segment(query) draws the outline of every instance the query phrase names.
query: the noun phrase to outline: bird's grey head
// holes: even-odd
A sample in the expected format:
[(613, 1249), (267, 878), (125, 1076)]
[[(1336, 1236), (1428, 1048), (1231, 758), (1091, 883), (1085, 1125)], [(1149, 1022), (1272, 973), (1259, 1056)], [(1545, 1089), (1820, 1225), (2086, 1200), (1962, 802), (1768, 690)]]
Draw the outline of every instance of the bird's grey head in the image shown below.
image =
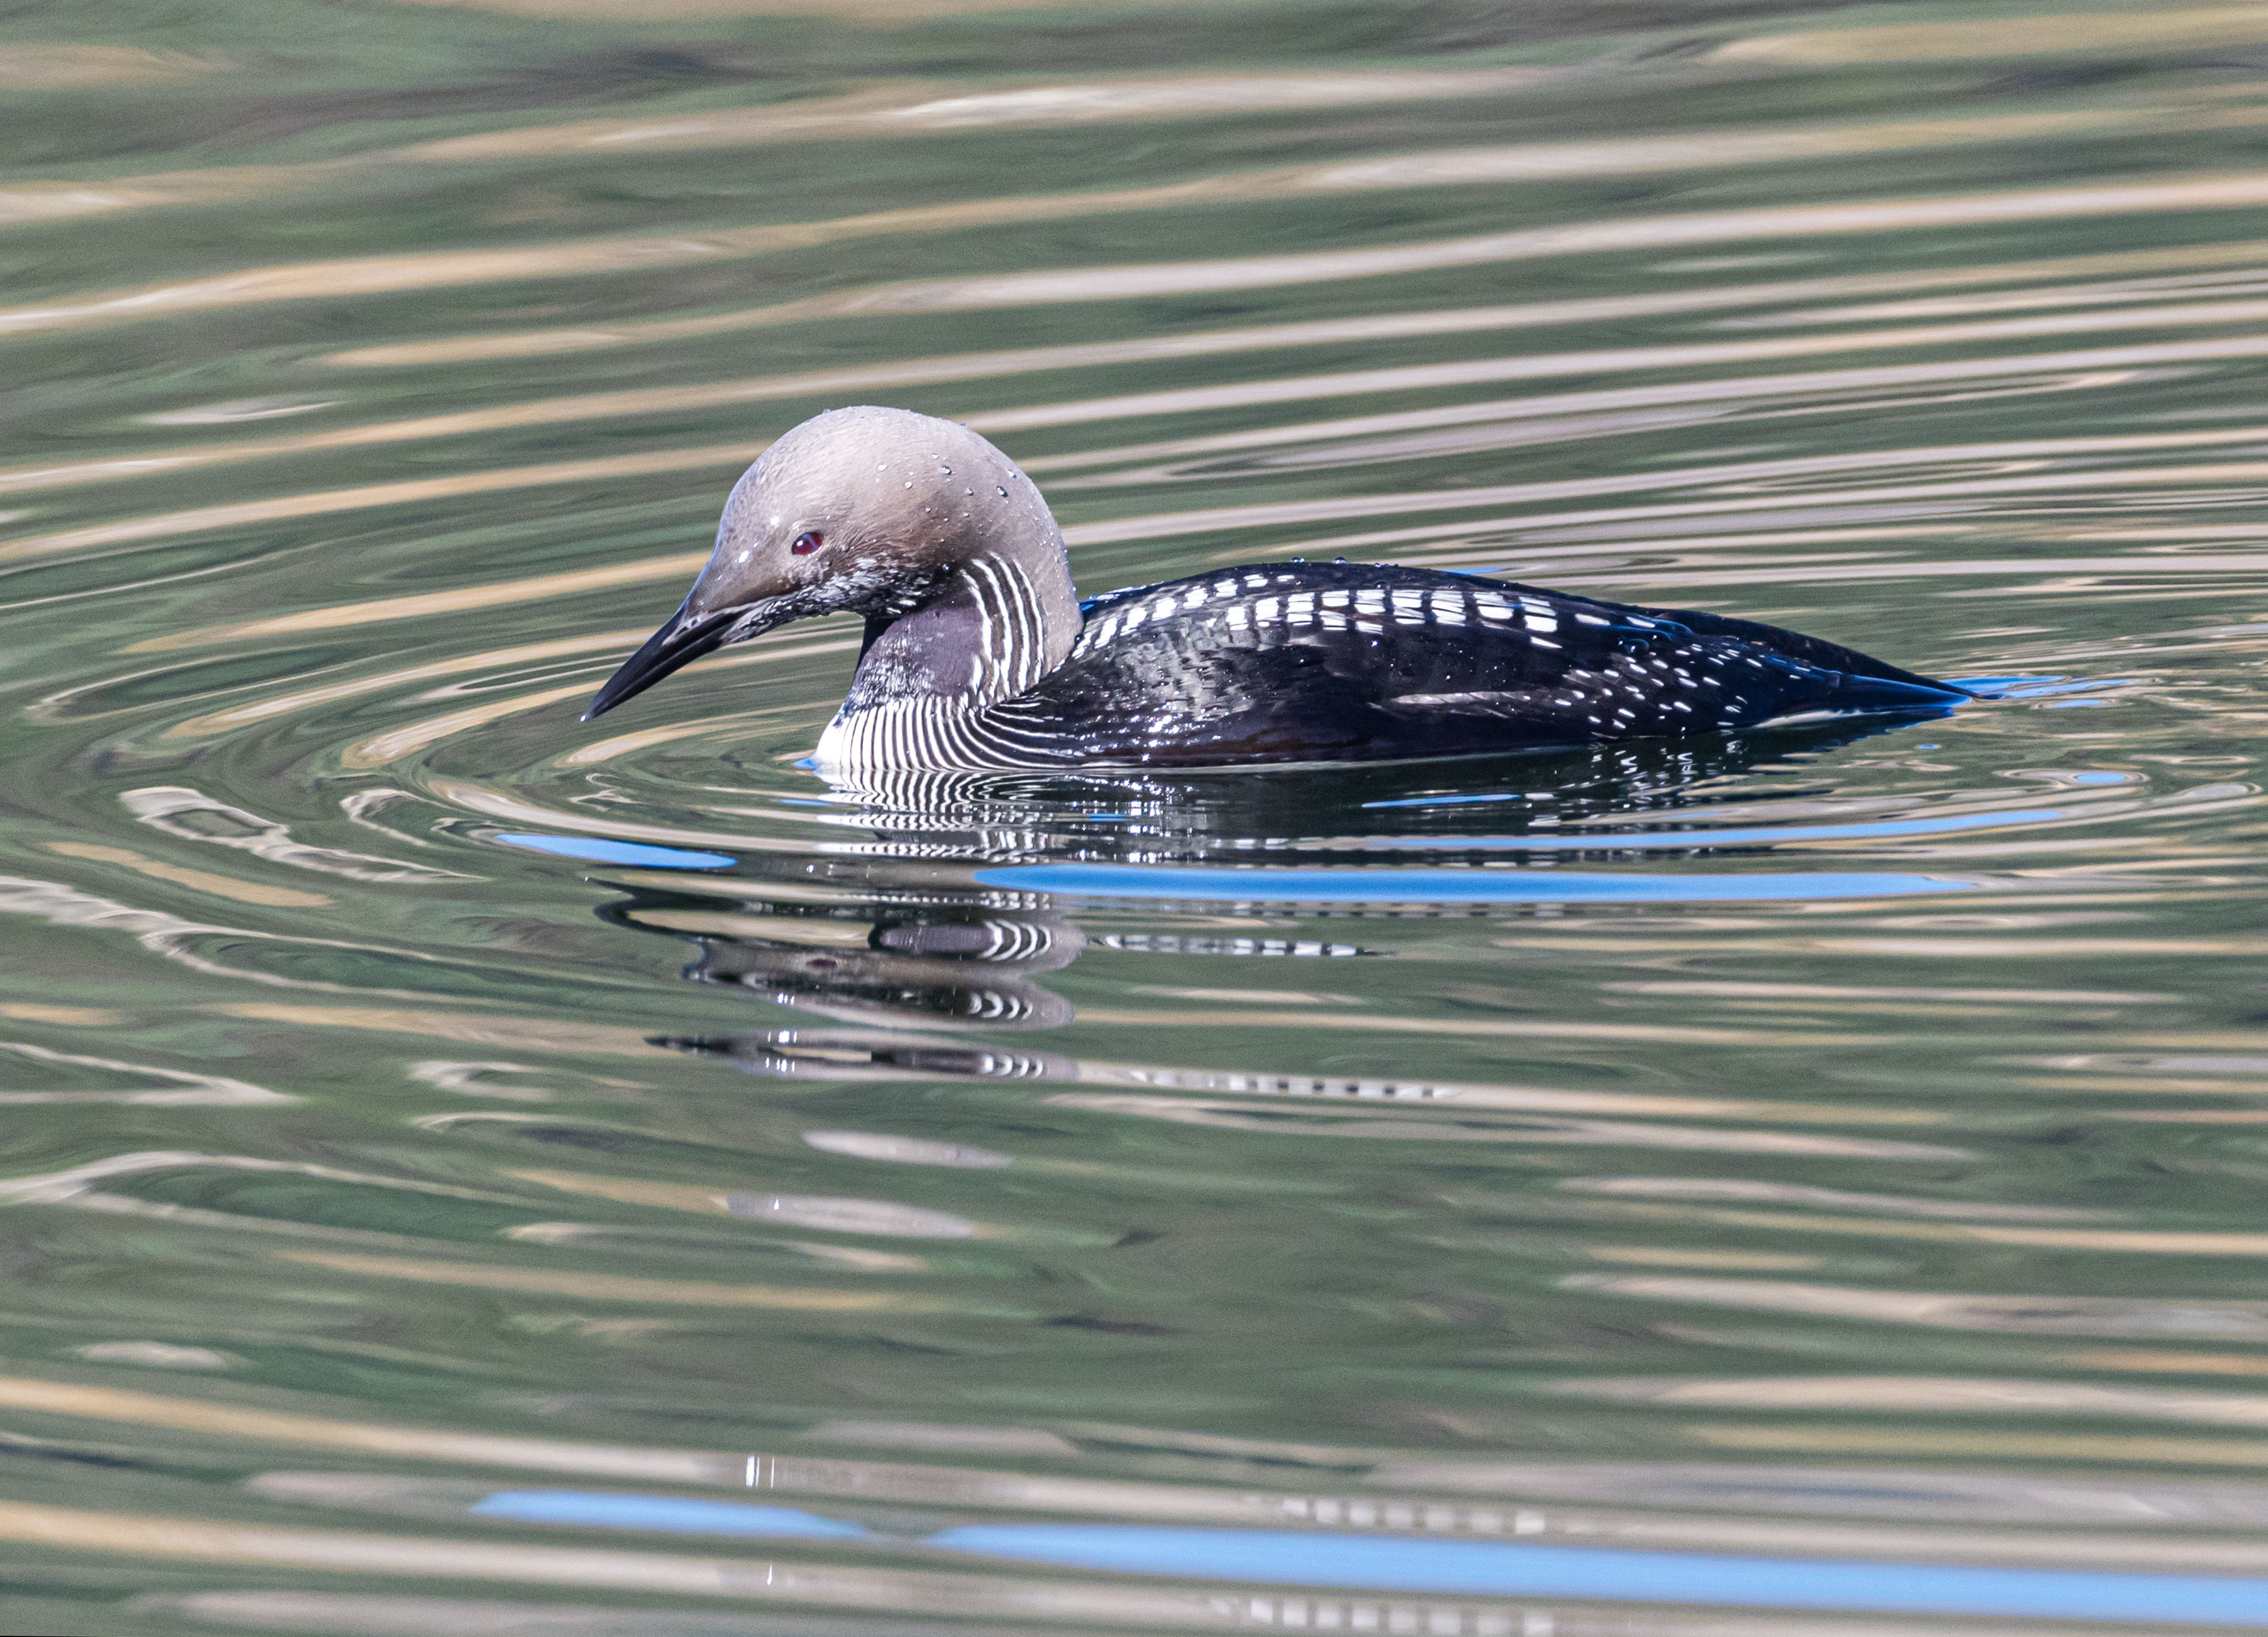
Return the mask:
[(958, 569), (987, 551), (1047, 559), (1064, 575), (1062, 539), (1039, 492), (1005, 454), (964, 426), (908, 411), (869, 406), (830, 410), (797, 425), (771, 445), (736, 483), (724, 508), (712, 554), (682, 606), (600, 689), (583, 716), (587, 722), (709, 652), (799, 619), (845, 612), (886, 620), (913, 612), (942, 591)]

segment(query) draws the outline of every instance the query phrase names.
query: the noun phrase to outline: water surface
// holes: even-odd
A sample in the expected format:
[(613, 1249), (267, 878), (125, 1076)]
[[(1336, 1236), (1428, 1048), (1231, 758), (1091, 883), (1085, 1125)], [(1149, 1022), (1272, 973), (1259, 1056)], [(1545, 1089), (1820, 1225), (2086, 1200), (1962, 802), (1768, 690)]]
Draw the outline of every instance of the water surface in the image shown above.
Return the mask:
[[(1817, 1637), (2268, 1627), (2268, 1047), (2258, 673), (2268, 655), (2268, 22), (2252, 8), (1770, 4), (1074, 4), (109, 0), (16, 7), (0, 25), (0, 1524), (10, 1630), (806, 1637), (1295, 1629), (1565, 1637)], [(856, 654), (849, 622), (802, 624), (722, 655), (587, 728), (579, 705), (681, 594), (737, 471), (807, 414), (863, 400), (965, 419), (1026, 465), (1055, 503), (1089, 592), (1278, 555), (1446, 566), (1789, 624), (1992, 694), (1939, 721), (1321, 774), (823, 784), (801, 767)]]

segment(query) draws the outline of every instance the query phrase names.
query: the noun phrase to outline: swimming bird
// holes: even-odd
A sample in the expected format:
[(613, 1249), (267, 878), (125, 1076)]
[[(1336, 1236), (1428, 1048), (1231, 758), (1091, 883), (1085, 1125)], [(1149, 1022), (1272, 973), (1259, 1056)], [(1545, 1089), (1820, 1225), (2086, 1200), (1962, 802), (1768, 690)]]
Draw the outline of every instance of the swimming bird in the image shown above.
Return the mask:
[(1061, 534), (1040, 491), (1007, 456), (963, 425), (872, 405), (824, 412), (782, 435), (740, 479), (724, 507), (713, 553), (682, 605), (597, 693), (582, 719), (596, 718), (699, 657), (797, 620), (845, 612), (865, 618), (865, 644), (848, 693), (814, 753), (820, 771), (1187, 769), (1413, 759), (1726, 732), (1822, 716), (1937, 713), (1971, 696), (1964, 690), (1796, 632), (1711, 613), (1628, 606), (1472, 575), (1341, 561), (1259, 562), (1079, 600)]

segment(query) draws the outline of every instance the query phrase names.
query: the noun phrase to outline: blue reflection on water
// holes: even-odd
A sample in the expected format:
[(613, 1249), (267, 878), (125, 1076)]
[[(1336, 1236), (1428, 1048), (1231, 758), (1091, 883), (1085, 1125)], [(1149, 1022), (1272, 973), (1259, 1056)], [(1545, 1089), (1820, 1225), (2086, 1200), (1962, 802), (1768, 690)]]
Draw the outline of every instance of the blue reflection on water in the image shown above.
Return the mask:
[(976, 870), (979, 884), (1009, 889), (1100, 897), (1388, 903), (1801, 900), (1945, 893), (1971, 890), (1973, 883), (1915, 875), (1838, 872), (1725, 874), (1683, 877), (1507, 870), (1226, 868), (1061, 863), (1005, 866)]
[(2268, 1624), (2268, 1581), (2229, 1577), (1749, 1558), (1658, 1552), (1351, 1536), (1321, 1533), (1107, 1525), (987, 1524), (950, 1529), (924, 1543), (932, 1547), (1028, 1562), (1097, 1570), (1417, 1593), (1509, 1595), (1779, 1608), (2072, 1619), (2102, 1621), (2168, 1620), (2230, 1626)]
[(738, 861), (730, 855), (601, 839), (525, 833), (502, 833), (492, 838), (502, 844), (583, 861), (663, 868), (711, 869), (732, 865)]
[[(934, 1550), (1084, 1569), (1328, 1589), (1432, 1594), (1516, 1596), (1766, 1608), (2248, 1626), (2268, 1624), (2268, 1579), (1774, 1558), (1289, 1531), (1103, 1524), (1002, 1523), (956, 1526), (917, 1543)], [(468, 1509), (474, 1516), (519, 1523), (736, 1537), (790, 1537), (891, 1544), (858, 1524), (789, 1508), (667, 1495), (561, 1490), (493, 1492)]]
[(788, 1508), (665, 1495), (555, 1490), (524, 1490), (491, 1493), (468, 1509), (475, 1516), (524, 1523), (572, 1525), (697, 1534), (865, 1539), (871, 1533), (859, 1524)]
[(2132, 679), (2096, 678), (2074, 679), (2060, 675), (2017, 675), (1955, 679), (1953, 685), (1965, 689), (1984, 700), (2029, 699), (2059, 694), (2132, 686)]
[[(1457, 846), (1550, 850), (1590, 850), (1768, 845), (1782, 841), (1916, 836), (1990, 827), (2042, 823), (2066, 817), (2058, 809), (1944, 816), (1940, 818), (1858, 822), (1849, 824), (1625, 833), (1609, 832), (1565, 834), (1457, 838)], [(1424, 798), (1366, 804), (1373, 807), (1432, 806), (1524, 799), (1519, 796), (1483, 796)], [(1407, 847), (1410, 842), (1396, 838), (1377, 838), (1373, 846)]]

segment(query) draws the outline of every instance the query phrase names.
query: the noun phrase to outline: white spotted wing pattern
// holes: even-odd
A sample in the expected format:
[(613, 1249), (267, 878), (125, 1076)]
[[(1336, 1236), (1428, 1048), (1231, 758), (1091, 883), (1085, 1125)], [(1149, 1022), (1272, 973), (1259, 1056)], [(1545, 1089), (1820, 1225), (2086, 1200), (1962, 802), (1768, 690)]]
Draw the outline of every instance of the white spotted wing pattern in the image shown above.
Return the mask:
[(1398, 758), (1735, 731), (1801, 715), (1941, 710), (1965, 694), (1837, 645), (1766, 626), (1697, 613), (1638, 608), (1474, 576), (1370, 564), (1287, 562), (1248, 567), (1094, 598), (1066, 663), (1014, 695), (985, 707), (966, 723), (970, 752), (988, 765), (1196, 767)]

